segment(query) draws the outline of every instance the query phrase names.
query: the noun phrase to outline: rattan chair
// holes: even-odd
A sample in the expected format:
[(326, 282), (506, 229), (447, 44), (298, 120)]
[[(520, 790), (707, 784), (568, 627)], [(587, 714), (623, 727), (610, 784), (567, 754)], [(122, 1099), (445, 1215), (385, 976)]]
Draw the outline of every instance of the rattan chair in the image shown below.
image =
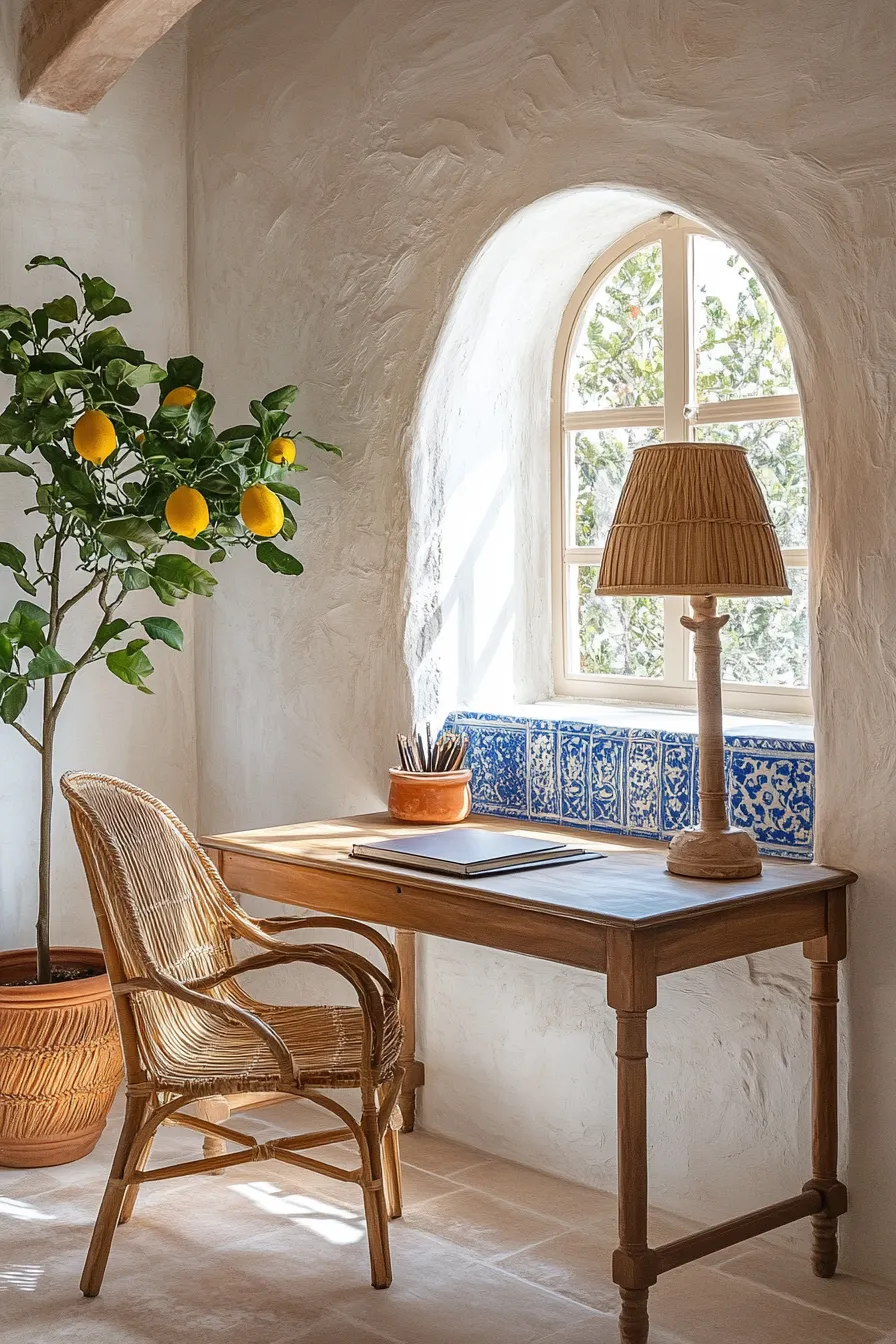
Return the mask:
[[(127, 1093), (125, 1117), (80, 1284), (86, 1297), (99, 1293), (116, 1224), (128, 1221), (143, 1182), (224, 1168), (248, 1161), (273, 1158), (361, 1186), (367, 1225), (373, 1287), (386, 1288), (391, 1281), (387, 1218), (401, 1215), (398, 1137), (391, 1120), (403, 1073), (397, 1062), (401, 1038), (398, 1011), (400, 972), (394, 948), (379, 933), (352, 920), (328, 917), (252, 919), (240, 908), (204, 851), (174, 814), (150, 794), (122, 781), (94, 774), (69, 773), (61, 780), (88, 879), (115, 1001), (126, 1067)], [(259, 1143), (251, 1136), (181, 1110), (190, 1103), (219, 1094), (267, 1092), (311, 1100), (339, 1119), (339, 1127)], [(301, 961), (328, 968), (348, 982), (359, 1006), (274, 1006), (251, 999), (233, 978), (246, 971)], [(167, 1120), (240, 1145), (240, 1151), (152, 1169), (146, 1167), (156, 1128)], [(352, 950), (329, 944), (289, 944), (271, 936), (274, 931), (322, 928), (347, 929), (370, 940), (385, 961), (385, 972)], [(349, 1171), (301, 1154), (306, 1150), (348, 1140), (356, 1141), (361, 1165)], [(320, 1089), (360, 1089), (360, 1120)], [(264, 950), (236, 963), (230, 947), (232, 938), (245, 938)]]

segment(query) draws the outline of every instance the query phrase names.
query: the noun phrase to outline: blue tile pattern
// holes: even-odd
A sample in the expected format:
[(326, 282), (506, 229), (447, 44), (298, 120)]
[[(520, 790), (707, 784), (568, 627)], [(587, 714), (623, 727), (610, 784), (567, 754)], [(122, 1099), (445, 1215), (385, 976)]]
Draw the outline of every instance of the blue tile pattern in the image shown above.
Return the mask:
[[(667, 840), (675, 831), (698, 820), (696, 736), (687, 732), (604, 726), (593, 723), (460, 711), (450, 714), (444, 727), (469, 736), (474, 812), (539, 821), (561, 821), (598, 831)], [(732, 824), (751, 830), (763, 855), (811, 860), (813, 851), (814, 797), (814, 743), (739, 734), (726, 735), (725, 752)]]

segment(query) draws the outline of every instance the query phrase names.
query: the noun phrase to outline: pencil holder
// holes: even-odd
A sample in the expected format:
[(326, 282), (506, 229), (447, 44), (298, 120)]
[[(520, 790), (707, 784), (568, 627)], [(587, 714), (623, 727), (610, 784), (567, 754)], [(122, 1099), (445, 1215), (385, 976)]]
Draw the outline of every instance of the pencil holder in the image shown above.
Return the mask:
[(460, 822), (470, 814), (472, 803), (470, 785), (472, 773), (469, 769), (441, 772), (413, 772), (391, 767), (388, 809), (392, 817), (397, 820), (420, 824), (441, 825)]

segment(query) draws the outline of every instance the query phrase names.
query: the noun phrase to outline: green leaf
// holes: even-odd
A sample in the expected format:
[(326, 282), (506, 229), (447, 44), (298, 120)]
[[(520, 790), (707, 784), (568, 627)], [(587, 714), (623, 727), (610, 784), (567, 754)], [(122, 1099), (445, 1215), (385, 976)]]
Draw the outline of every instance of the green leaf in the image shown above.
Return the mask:
[(68, 323), (74, 322), (78, 315), (78, 305), (74, 297), (70, 295), (66, 295), (50, 301), (43, 305), (43, 310), (49, 318), (57, 322)]
[(10, 543), (0, 542), (0, 564), (17, 571), (23, 571), (26, 562), (26, 558), (24, 553)]
[(267, 409), (272, 411), (283, 410), (292, 405), (296, 398), (298, 389), (296, 385), (286, 385), (267, 394), (262, 400), (262, 405)]
[(299, 490), (295, 487), (280, 481), (270, 480), (265, 483), (271, 491), (281, 497), (290, 500), (296, 504), (301, 506), (301, 498)]
[(67, 464), (58, 464), (54, 471), (56, 481), (66, 498), (77, 504), (96, 505), (96, 493), (88, 475), (83, 469)]
[(165, 372), (160, 366), (152, 362), (143, 362), (126, 375), (124, 382), (132, 388), (139, 388), (154, 383), (158, 383), (164, 380)]
[(295, 537), (297, 530), (297, 525), (296, 520), (288, 505), (284, 504), (284, 520), (280, 534), (285, 541), (290, 541)]
[(115, 289), (110, 283), (101, 277), (91, 277), (85, 274), (80, 278), (86, 306), (92, 315), (99, 315), (105, 306), (111, 303), (115, 296)]
[(126, 683), (137, 687), (142, 690), (149, 690), (144, 685), (143, 678), (153, 672), (153, 666), (143, 652), (141, 647), (132, 651), (126, 649), (114, 651), (106, 656), (106, 665), (113, 674)]
[(61, 656), (53, 646), (46, 643), (29, 663), (25, 676), (30, 680), (42, 679), (48, 677), (73, 671), (73, 664)]
[[(121, 359), (133, 366), (138, 366), (145, 362), (145, 355), (142, 350), (120, 343), (104, 343), (96, 353), (95, 360), (98, 367), (104, 368), (115, 359)], [(111, 328), (107, 330), (118, 332), (119, 342), (123, 339), (117, 329)]]
[(164, 399), (168, 392), (179, 386), (189, 386), (198, 390), (201, 385), (204, 367), (201, 361), (193, 356), (186, 356), (169, 360), (167, 364), (167, 371), (166, 376), (160, 385), (160, 398)]
[(183, 631), (177, 622), (170, 618), (162, 617), (149, 617), (140, 622), (150, 638), (160, 640), (169, 646), (177, 650), (182, 650), (184, 643)]
[(53, 392), (57, 391), (57, 383), (53, 373), (42, 373), (31, 370), (20, 376), (20, 391), (28, 401), (43, 401)]
[(132, 307), (128, 301), (120, 297), (114, 297), (97, 311), (96, 316), (100, 318), (104, 318), (116, 316), (132, 312)]
[(260, 427), (267, 433), (271, 426), (271, 415), (263, 405), (262, 402), (256, 399), (251, 401), (249, 406), (250, 412), (256, 420)]
[(302, 574), (304, 567), (298, 559), (269, 541), (264, 541), (256, 547), (256, 557), (271, 570), (276, 573), (292, 575)]
[[(188, 431), (194, 435), (201, 435), (208, 425), (215, 406), (215, 399), (207, 392), (199, 391), (188, 412)], [(213, 433), (204, 447), (209, 447), (216, 441)]]
[(46, 255), (41, 254), (32, 258), (30, 262), (26, 264), (25, 270), (30, 271), (38, 267), (50, 266), (54, 266), (62, 268), (74, 275), (75, 274), (63, 257), (56, 255), (51, 257)]
[(217, 582), (208, 572), (184, 556), (176, 554), (167, 554), (158, 557), (154, 562), (153, 571), (155, 577), (172, 586), (204, 596), (210, 596)]
[(0, 719), (7, 724), (11, 724), (16, 721), (27, 703), (28, 689), (25, 680), (17, 680), (6, 690), (0, 703)]
[(342, 450), (339, 446), (323, 441), (319, 440), (303, 432), (300, 436), (310, 442), (319, 449), (339, 456), (343, 455)]
[(175, 588), (167, 582), (154, 577), (150, 580), (152, 589), (163, 604), (169, 606), (175, 606), (178, 600), (186, 597), (186, 590)]
[(61, 352), (55, 351), (45, 351), (31, 358), (31, 368), (37, 371), (45, 373), (81, 368), (73, 359)]
[(16, 324), (23, 323), (30, 328), (32, 324), (31, 315), (27, 309), (5, 305), (0, 305), (0, 330), (7, 330)]
[(149, 588), (151, 584), (150, 576), (143, 570), (135, 567), (129, 567), (122, 572), (121, 577), (123, 589), (127, 591), (139, 590)]
[(24, 591), (33, 596), (37, 594), (37, 590), (33, 583), (23, 574), (18, 572), (14, 572), (13, 577), (18, 586)]
[(34, 623), (41, 629), (46, 628), (50, 622), (49, 613), (39, 606), (24, 600), (19, 600), (12, 609), (11, 618), (17, 617)]
[(35, 420), (35, 441), (39, 443), (50, 441), (58, 437), (66, 427), (73, 413), (73, 406), (66, 400), (63, 404), (52, 404), (41, 407)]
[(4, 634), (0, 633), (0, 671), (9, 672), (12, 667), (14, 659), (14, 651), (12, 643), (8, 637)]
[(239, 425), (229, 428), (218, 435), (218, 442), (231, 444), (236, 443), (244, 443), (256, 435), (258, 428), (254, 425)]
[(84, 360), (87, 365), (93, 366), (97, 363), (102, 351), (109, 347), (124, 347), (124, 339), (120, 331), (112, 326), (92, 330), (85, 340), (82, 347)]
[[(12, 445), (19, 445), (30, 441), (32, 432), (30, 422), (19, 414), (8, 411), (0, 414), (0, 443)], [(0, 456), (0, 471), (14, 471), (24, 475), (33, 474), (32, 469), (26, 464), (5, 454)]]
[(139, 517), (125, 517), (104, 522), (100, 529), (100, 534), (104, 540), (108, 538), (129, 542), (143, 546), (157, 546), (161, 545), (160, 537), (144, 519)]
[(120, 637), (129, 627), (131, 623), (121, 618), (117, 618), (111, 621), (106, 622), (100, 627), (94, 640), (94, 646), (99, 650), (109, 642)]

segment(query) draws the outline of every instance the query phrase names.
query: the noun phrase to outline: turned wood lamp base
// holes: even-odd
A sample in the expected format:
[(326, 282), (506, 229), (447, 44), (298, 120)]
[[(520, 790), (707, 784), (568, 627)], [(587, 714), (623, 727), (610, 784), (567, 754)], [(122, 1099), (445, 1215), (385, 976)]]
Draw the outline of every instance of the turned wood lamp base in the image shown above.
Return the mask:
[(728, 614), (718, 615), (715, 595), (690, 597), (692, 615), (681, 617), (682, 624), (694, 634), (698, 712), (699, 776), (700, 821), (698, 827), (680, 831), (671, 841), (666, 869), (677, 875), (714, 880), (733, 880), (758, 876), (763, 869), (755, 841), (748, 832), (729, 826), (725, 777), (721, 679), (720, 629), (728, 622)]
[(667, 870), (678, 875), (716, 880), (737, 879), (758, 876), (763, 869), (755, 841), (748, 832), (731, 827), (718, 832), (705, 831), (698, 828), (689, 828), (678, 833), (671, 842), (667, 862)]

